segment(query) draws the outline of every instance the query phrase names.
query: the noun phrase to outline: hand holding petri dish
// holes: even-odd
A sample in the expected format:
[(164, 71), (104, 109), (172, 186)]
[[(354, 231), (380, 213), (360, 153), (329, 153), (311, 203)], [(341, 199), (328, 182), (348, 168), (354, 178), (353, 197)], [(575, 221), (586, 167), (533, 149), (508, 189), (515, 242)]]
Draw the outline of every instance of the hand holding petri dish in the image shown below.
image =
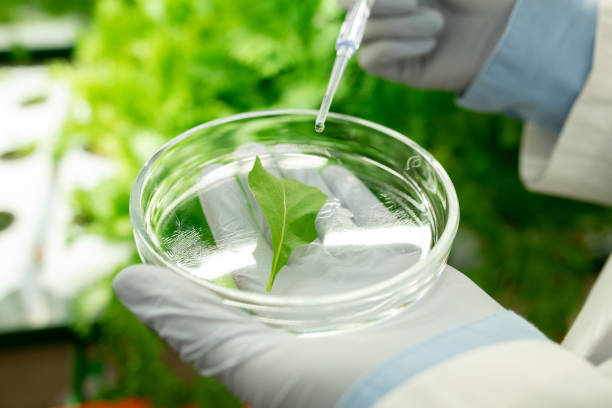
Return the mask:
[[(164, 266), (212, 290), (228, 304), (244, 310), (265, 323), (297, 332), (339, 331), (383, 319), (416, 302), (435, 282), (443, 267), (457, 228), (458, 208), (455, 192), (444, 170), (425, 150), (397, 132), (363, 120), (331, 113), (323, 136), (311, 130), (315, 111), (270, 111), (245, 114), (207, 123), (178, 136), (161, 149), (145, 166), (139, 175), (132, 192), (130, 211), (139, 252), (144, 262)], [(285, 264), (272, 276), (278, 248), (272, 238), (277, 231), (255, 196), (265, 194), (265, 188), (254, 195), (248, 182), (256, 158), (273, 177), (295, 180), (320, 194), (308, 196), (307, 200), (320, 200), (310, 219), (297, 208), (287, 234), (305, 235), (310, 222), (313, 234), (292, 249)]]

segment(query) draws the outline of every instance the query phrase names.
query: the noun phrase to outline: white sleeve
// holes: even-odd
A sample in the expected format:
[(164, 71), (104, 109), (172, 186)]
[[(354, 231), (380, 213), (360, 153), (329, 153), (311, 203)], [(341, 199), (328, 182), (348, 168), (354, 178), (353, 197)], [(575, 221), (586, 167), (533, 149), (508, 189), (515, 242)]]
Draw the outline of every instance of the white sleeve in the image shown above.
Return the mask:
[(565, 348), (577, 355), (597, 364), (612, 358), (612, 295), (612, 255), (600, 274), (580, 312), (565, 338), (562, 344)]
[(612, 358), (599, 365), (598, 368), (603, 375), (607, 377), (611, 382), (612, 380)]
[(468, 407), (472, 408), (489, 407), (528, 407), (583, 408), (594, 407), (609, 408), (612, 404), (612, 376), (608, 375), (611, 370), (607, 363), (600, 369), (566, 350), (554, 343), (535, 340), (520, 340), (485, 347), (459, 356), (433, 367), (395, 388), (376, 403), (374, 408), (423, 407)]
[(553, 134), (533, 125), (526, 125), (521, 148), (520, 167), (520, 175), (527, 187), (535, 191), (574, 198), (603, 204), (612, 205), (612, 0), (599, 0), (599, 10), (592, 69), (579, 96), (573, 106), (560, 135)]

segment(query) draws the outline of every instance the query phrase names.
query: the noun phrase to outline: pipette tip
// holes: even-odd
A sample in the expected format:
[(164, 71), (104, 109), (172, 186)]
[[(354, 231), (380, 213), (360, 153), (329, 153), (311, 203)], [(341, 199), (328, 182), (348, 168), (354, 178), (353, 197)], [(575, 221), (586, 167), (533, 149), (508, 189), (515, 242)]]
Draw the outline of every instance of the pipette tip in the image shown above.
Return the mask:
[(316, 122), (315, 125), (315, 131), (318, 133), (322, 133), (324, 131), (325, 127), (323, 122)]

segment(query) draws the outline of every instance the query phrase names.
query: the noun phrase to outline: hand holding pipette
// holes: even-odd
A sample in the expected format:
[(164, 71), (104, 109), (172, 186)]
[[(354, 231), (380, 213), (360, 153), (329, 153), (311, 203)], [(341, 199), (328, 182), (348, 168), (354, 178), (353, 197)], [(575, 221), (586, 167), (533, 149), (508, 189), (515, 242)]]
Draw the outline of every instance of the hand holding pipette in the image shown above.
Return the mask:
[[(501, 38), (516, 0), (377, 0), (372, 10), (359, 52), (359, 65), (369, 73), (396, 82), (400, 82), (416, 88), (456, 91), (464, 91), (474, 79)], [(349, 0), (338, 0), (347, 11), (354, 4)]]
[[(315, 130), (322, 133), (324, 125), (332, 100), (349, 60), (360, 47), (362, 40), (366, 41), (360, 56), (360, 64), (367, 70), (389, 79), (399, 80), (420, 88), (420, 81), (427, 81), (427, 78), (415, 78), (421, 75), (428, 76), (429, 74), (420, 73), (419, 67), (429, 65), (429, 61), (436, 61), (439, 56), (433, 54), (425, 60), (423, 56), (432, 52), (437, 44), (439, 36), (444, 26), (444, 17), (442, 11), (437, 8), (419, 6), (418, 0), (377, 0), (375, 7), (374, 0), (339, 0), (343, 6), (349, 8), (336, 42), (337, 54), (326, 91), (315, 124)], [(453, 81), (456, 76), (456, 65), (449, 61), (443, 66), (437, 67), (435, 75)], [(404, 70), (407, 76), (414, 76), (414, 80), (404, 79)], [(374, 16), (369, 19), (372, 8)], [(452, 54), (450, 58), (459, 58)]]

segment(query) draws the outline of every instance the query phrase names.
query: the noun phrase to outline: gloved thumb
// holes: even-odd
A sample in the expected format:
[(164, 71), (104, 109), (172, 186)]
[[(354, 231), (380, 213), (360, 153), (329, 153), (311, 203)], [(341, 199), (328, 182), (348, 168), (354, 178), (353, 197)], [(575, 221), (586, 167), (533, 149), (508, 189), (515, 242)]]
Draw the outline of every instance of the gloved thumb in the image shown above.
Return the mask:
[(226, 306), (218, 296), (199, 285), (167, 269), (144, 265), (135, 265), (127, 268), (119, 273), (113, 281), (113, 288), (122, 303), (146, 325), (154, 330), (174, 349), (178, 352), (182, 359), (193, 364), (199, 373), (206, 376), (214, 376), (221, 379), (234, 367), (249, 361), (253, 356), (260, 355), (286, 339), (290, 334), (266, 326), (238, 309)]

